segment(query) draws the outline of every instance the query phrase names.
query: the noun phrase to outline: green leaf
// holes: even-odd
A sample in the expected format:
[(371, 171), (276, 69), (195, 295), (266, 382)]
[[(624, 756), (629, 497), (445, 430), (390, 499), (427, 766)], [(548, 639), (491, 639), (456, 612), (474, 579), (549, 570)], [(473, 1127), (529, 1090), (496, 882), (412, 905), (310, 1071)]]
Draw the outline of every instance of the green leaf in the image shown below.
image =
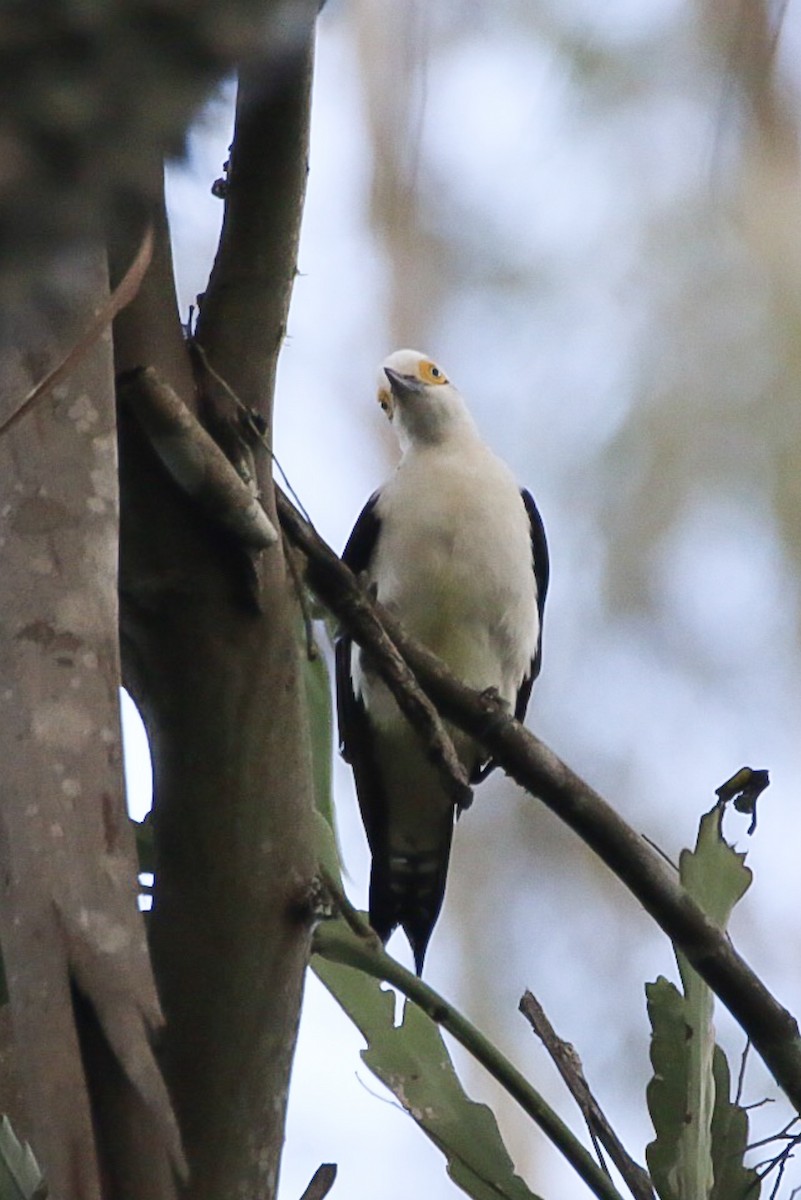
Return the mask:
[(335, 827), (332, 794), (333, 719), (330, 678), (325, 658), (319, 649), (313, 658), (309, 657), (304, 641), (303, 660), (303, 674), (309, 722), (315, 804), (333, 829)]
[(319, 648), (315, 657), (309, 658), (304, 638), (303, 647), (303, 673), (309, 723), (315, 808), (315, 848), (319, 862), (335, 880), (340, 880), (342, 858), (337, 839), (332, 787), (333, 725), (330, 678), (326, 661)]
[(717, 1045), (714, 1052), (713, 1067), (715, 1082), (715, 1106), (712, 1119), (712, 1150), (714, 1174), (714, 1182), (710, 1200), (757, 1200), (760, 1194), (761, 1182), (757, 1171), (744, 1165), (744, 1157), (748, 1143), (748, 1117), (743, 1108), (730, 1100), (730, 1074), (726, 1056)]
[(46, 1189), (42, 1175), (31, 1149), (27, 1144), (23, 1145), (19, 1142), (6, 1115), (0, 1121), (0, 1200), (40, 1200), (44, 1200)]
[[(680, 1146), (684, 1178), (688, 1190), (680, 1196), (695, 1197), (713, 1196), (714, 1174), (712, 1136), (712, 1118), (716, 1100), (716, 1086), (713, 1064), (716, 1046), (713, 1022), (714, 994), (681, 952), (676, 953), (687, 1003), (688, 1024), (693, 1033), (686, 1044), (689, 1061), (688, 1096), (688, 1120)], [(723, 838), (721, 826), (723, 807), (717, 805), (701, 819), (695, 851), (682, 851), (679, 861), (681, 883), (711, 919), (725, 929), (733, 909), (752, 883), (752, 872), (745, 865), (745, 855), (736, 852)], [(728, 1103), (728, 1090), (720, 1102)]]
[[(646, 1160), (656, 1191), (661, 1200), (676, 1200), (683, 1195), (679, 1176), (680, 1144), (685, 1132), (687, 1107), (689, 1066), (686, 1043), (693, 1036), (687, 1020), (685, 999), (674, 985), (662, 976), (653, 983), (646, 984), (647, 1009), (652, 1031), (650, 1056), (654, 1074), (647, 1087), (647, 1101), (656, 1136), (646, 1149)], [(705, 1193), (697, 1193), (700, 1200)]]
[(366, 1065), (395, 1095), (402, 1106), (447, 1158), (447, 1171), (455, 1183), (476, 1200), (538, 1200), (517, 1175), (490, 1108), (470, 1100), (462, 1089), (437, 1024), (412, 1002), (406, 1001), (402, 1023), (394, 1026), (395, 992), (382, 989), (378, 981), (355, 968), (316, 955), (312, 959), (312, 968), (364, 1036), (368, 1047), (361, 1054)]
[[(318, 809), (313, 812), (313, 829), (314, 847), (318, 863), (334, 881), (341, 883), (341, 858), (334, 832), (331, 826)], [(326, 920), (326, 927), (330, 922)]]
[(700, 823), (695, 851), (682, 850), (679, 861), (681, 882), (688, 892), (710, 918), (725, 929), (733, 908), (746, 892), (753, 879), (752, 872), (745, 865), (746, 854), (736, 852), (723, 838), (721, 829), (722, 807), (716, 805), (711, 811), (703, 816)]
[[(684, 994), (663, 978), (646, 988), (652, 1032), (651, 1059), (655, 1074), (648, 1088), (648, 1102), (656, 1136), (645, 1152), (660, 1200), (738, 1200), (742, 1196), (757, 1197), (758, 1191), (720, 1191), (715, 1168), (720, 1172), (727, 1155), (735, 1154), (743, 1179), (752, 1190), (754, 1178), (741, 1164), (746, 1142), (739, 1141), (747, 1115), (729, 1100), (728, 1068), (721, 1050), (716, 1047), (713, 1022), (714, 995), (681, 952), (675, 950)], [(683, 851), (680, 857), (680, 875), (683, 886), (712, 920), (725, 929), (734, 906), (749, 888), (753, 874), (744, 864), (745, 855), (737, 853), (723, 839), (721, 830), (722, 806), (717, 806), (701, 819), (695, 851)], [(724, 1178), (733, 1179), (738, 1176), (730, 1162)]]

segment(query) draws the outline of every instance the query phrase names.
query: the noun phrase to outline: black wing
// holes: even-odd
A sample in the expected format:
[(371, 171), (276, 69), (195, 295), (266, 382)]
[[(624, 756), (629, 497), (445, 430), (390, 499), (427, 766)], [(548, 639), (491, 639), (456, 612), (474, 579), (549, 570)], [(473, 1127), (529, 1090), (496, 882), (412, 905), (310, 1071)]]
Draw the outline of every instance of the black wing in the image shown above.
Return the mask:
[[(362, 702), (354, 693), (351, 667), (352, 651), (352, 638), (344, 632), (337, 640), (335, 648), (335, 666), (336, 696), (340, 752), (345, 761), (352, 765), (363, 820), (371, 848), (374, 853), (381, 840), (381, 833), (385, 824), (385, 809), (382, 781), (375, 763), (372, 730)], [(376, 492), (370, 498), (356, 521), (342, 556), (344, 561), (357, 576), (367, 569), (371, 560), (379, 533), (381, 523), (376, 507), (380, 492)]]
[[(369, 901), (370, 922), (384, 943), (399, 924), (403, 927), (412, 947), (417, 973), (421, 975), (427, 945), (443, 902), (453, 824), (452, 813), (444, 813), (440, 839), (435, 852), (401, 855), (393, 860), (389, 849), (388, 809), (383, 780), (376, 761), (374, 733), (363, 703), (354, 692), (352, 674), (352, 638), (344, 632), (337, 640), (335, 651), (336, 694), (341, 754), (353, 770), (360, 809), (372, 855)], [(345, 563), (358, 575), (370, 567), (382, 522), (375, 509), (380, 493), (376, 492), (366, 504), (355, 525), (342, 556)]]
[(532, 563), (537, 589), (537, 602), (539, 618), (539, 634), (536, 652), (531, 661), (530, 671), (519, 688), (515, 709), (515, 717), (522, 722), (525, 715), (533, 683), (540, 673), (542, 654), (542, 634), (545, 602), (549, 583), (550, 567), (548, 547), (543, 522), (533, 497), (527, 490), (523, 489), (521, 495), (529, 518), (532, 555)]
[[(550, 568), (548, 548), (543, 522), (533, 497), (527, 490), (521, 489), (521, 496), (529, 518), (532, 559), (532, 568), (537, 588), (537, 603), (539, 618), (539, 632), (536, 652), (531, 661), (530, 670), (523, 680), (517, 694), (515, 706), (515, 718), (520, 721), (524, 719), (534, 681), (540, 673), (542, 653), (542, 635), (545, 601), (549, 584)], [(474, 784), (483, 781), (498, 764), (491, 758), (477, 765), (471, 774), (470, 782)]]
[(367, 569), (372, 558), (381, 523), (376, 508), (380, 495), (379, 489), (367, 501), (354, 526), (342, 555), (342, 559), (356, 575)]
[[(340, 751), (345, 761), (352, 762), (351, 749), (354, 739), (358, 740), (360, 730), (353, 723), (364, 719), (364, 708), (354, 695), (351, 674), (351, 658), (352, 640), (346, 632), (337, 639), (335, 650), (336, 693)], [(372, 558), (381, 523), (376, 511), (379, 494), (378, 490), (367, 501), (354, 526), (342, 555), (343, 560), (357, 576), (367, 569)]]

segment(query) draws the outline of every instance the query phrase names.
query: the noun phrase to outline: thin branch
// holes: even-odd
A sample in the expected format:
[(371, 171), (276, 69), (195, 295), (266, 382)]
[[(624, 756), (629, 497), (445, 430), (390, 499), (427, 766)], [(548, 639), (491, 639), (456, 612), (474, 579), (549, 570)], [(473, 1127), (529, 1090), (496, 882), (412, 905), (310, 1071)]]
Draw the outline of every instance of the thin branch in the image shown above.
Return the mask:
[(273, 393), (278, 354), (283, 341), (296, 264), (301, 215), (308, 168), (308, 136), (314, 24), (319, 6), (317, 0), (294, 0), (291, 21), (284, 22), (285, 32), (273, 51), (243, 66), (239, 74), (234, 141), (229, 162), (223, 227), (212, 273), (201, 301), (195, 336), (213, 365), (248, 408), (260, 413), (270, 431)]
[(597, 1138), (607, 1151), (635, 1200), (654, 1200), (654, 1190), (648, 1173), (630, 1156), (612, 1128), (591, 1091), (584, 1075), (581, 1062), (573, 1046), (557, 1035), (542, 1007), (532, 993), (527, 990), (521, 999), (519, 1009), (529, 1022), (554, 1062), (568, 1089), (580, 1108), (592, 1136)]
[(328, 959), (359, 968), (373, 977), (390, 983), (458, 1041), (499, 1083), (543, 1131), (564, 1156), (598, 1200), (623, 1200), (612, 1182), (573, 1133), (517, 1068), (465, 1017), (437, 992), (387, 954), (364, 916), (351, 905), (337, 880), (321, 866), (321, 873), (345, 925), (333, 921), (322, 921), (314, 931), (313, 950)]
[(608, 803), (519, 722), (491, 694), (475, 692), (457, 680), (438, 658), (405, 634), (399, 622), (368, 596), (356, 579), (316, 532), (279, 493), (278, 502), (280, 521), (290, 539), (304, 551), (309, 561), (307, 581), (322, 603), (334, 613), (358, 643), (368, 649), (383, 679), (394, 673), (396, 694), (405, 687), (395, 665), (399, 650), (445, 718), (479, 740), (515, 781), (546, 805), (580, 837), (622, 881), (725, 1004), (748, 1035), (770, 1071), (797, 1110), (801, 1112), (801, 1039), (796, 1019), (775, 998), (733, 947), (730, 940), (687, 894), (674, 873)]
[(159, 375), (153, 366), (126, 372), (119, 380), (119, 397), (131, 409), (168, 472), (183, 491), (190, 496), (209, 517), (233, 533), (246, 548), (259, 550), (275, 545), (278, 535), (257, 497), (247, 486), (218, 446), (172, 388)]
[(776, 1133), (750, 1143), (746, 1147), (747, 1152), (752, 1152), (756, 1149), (783, 1140), (792, 1143), (797, 1143), (801, 1137), (799, 1134), (792, 1134), (790, 1131), (793, 1125), (799, 1120), (795, 1117), (785, 1125), (785, 1127)]
[(738, 1074), (734, 1103), (739, 1106), (742, 1100), (747, 1061), (751, 1043), (747, 1038), (745, 1044), (742, 1054)]
[(154, 237), (152, 227), (148, 225), (134, 259), (120, 283), (103, 304), (84, 333), (52, 370), (35, 385), (15, 410), (0, 426), (0, 437), (8, 432), (67, 375), (75, 368), (92, 348), (117, 315), (135, 298), (152, 258)]

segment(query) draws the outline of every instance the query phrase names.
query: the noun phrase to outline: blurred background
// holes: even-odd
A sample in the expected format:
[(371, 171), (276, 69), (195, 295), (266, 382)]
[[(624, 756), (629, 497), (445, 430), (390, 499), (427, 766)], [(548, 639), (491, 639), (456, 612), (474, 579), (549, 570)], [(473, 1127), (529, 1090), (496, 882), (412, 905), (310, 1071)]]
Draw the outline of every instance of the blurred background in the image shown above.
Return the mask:
[[(801, 207), (797, 131), (801, 18), (797, 6), (705, 0), (416, 0), (329, 0), (320, 20), (309, 185), (296, 286), (277, 392), (277, 457), (321, 533), (340, 551), (362, 504), (398, 461), (394, 437), (375, 401), (377, 364), (395, 347), (411, 346), (435, 356), (464, 393), (484, 435), (536, 497), (550, 538), (552, 581), (545, 621), (543, 670), (529, 709), (529, 725), (672, 860), (693, 839), (717, 786), (745, 763), (772, 772), (753, 838), (743, 818), (727, 827), (756, 876), (731, 925), (736, 945), (785, 1004), (801, 1012), (799, 573), (801, 569)], [(643, 982), (676, 973), (670, 945), (628, 894), (550, 814), (496, 773), (458, 826), (445, 907), (429, 951), (425, 976), (493, 1038), (579, 1132), (582, 1122), (516, 1007), (525, 987), (535, 991), (561, 1036), (574, 1043), (596, 1095), (630, 1151), (641, 1160), (651, 1132), (643, 1095), (650, 1068)], [(340, 1163), (334, 1197), (449, 1200), (457, 1195), (440, 1157), (359, 1061), (360, 1038), (313, 976), (309, 978), (294, 1078), (280, 1195), (295, 1200), (321, 1161)], [(232, 85), (212, 100), (190, 137), (187, 159), (169, 172), (170, 209), (183, 313), (206, 284), (223, 209), (211, 193), (232, 137)], [(539, 1133), (456, 1048), (454, 1058), (469, 1093), (494, 1105), (519, 1173), (548, 1199), (588, 1194)], [(365, 907), (369, 861), (348, 768), (336, 762), (337, 815), (351, 898)], [(131, 719), (127, 722), (128, 769), (134, 810), (150, 803), (146, 747)], [(778, 1099), (751, 1114), (757, 1138), (782, 1128), (790, 1115)], [(745, 1076), (745, 1103), (777, 1095), (754, 1055)], [(737, 1072), (744, 1039), (719, 1009), (719, 1034)], [(801, 1183), (801, 1168), (790, 1165), (780, 1195)], [(409, 952), (399, 935), (390, 947), (408, 964)]]

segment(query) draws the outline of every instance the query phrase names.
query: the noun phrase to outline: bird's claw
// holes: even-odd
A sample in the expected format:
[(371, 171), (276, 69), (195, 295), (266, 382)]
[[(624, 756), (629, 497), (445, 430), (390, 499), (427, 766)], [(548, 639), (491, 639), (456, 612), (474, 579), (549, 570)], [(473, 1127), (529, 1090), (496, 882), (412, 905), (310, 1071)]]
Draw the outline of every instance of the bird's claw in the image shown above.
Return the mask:
[(498, 706), (495, 710), (488, 714), (485, 726), (485, 733), (492, 733), (507, 723), (511, 716), (511, 705), (500, 694), (497, 687), (492, 686), (485, 689), (480, 693), (481, 699), (494, 707)]

